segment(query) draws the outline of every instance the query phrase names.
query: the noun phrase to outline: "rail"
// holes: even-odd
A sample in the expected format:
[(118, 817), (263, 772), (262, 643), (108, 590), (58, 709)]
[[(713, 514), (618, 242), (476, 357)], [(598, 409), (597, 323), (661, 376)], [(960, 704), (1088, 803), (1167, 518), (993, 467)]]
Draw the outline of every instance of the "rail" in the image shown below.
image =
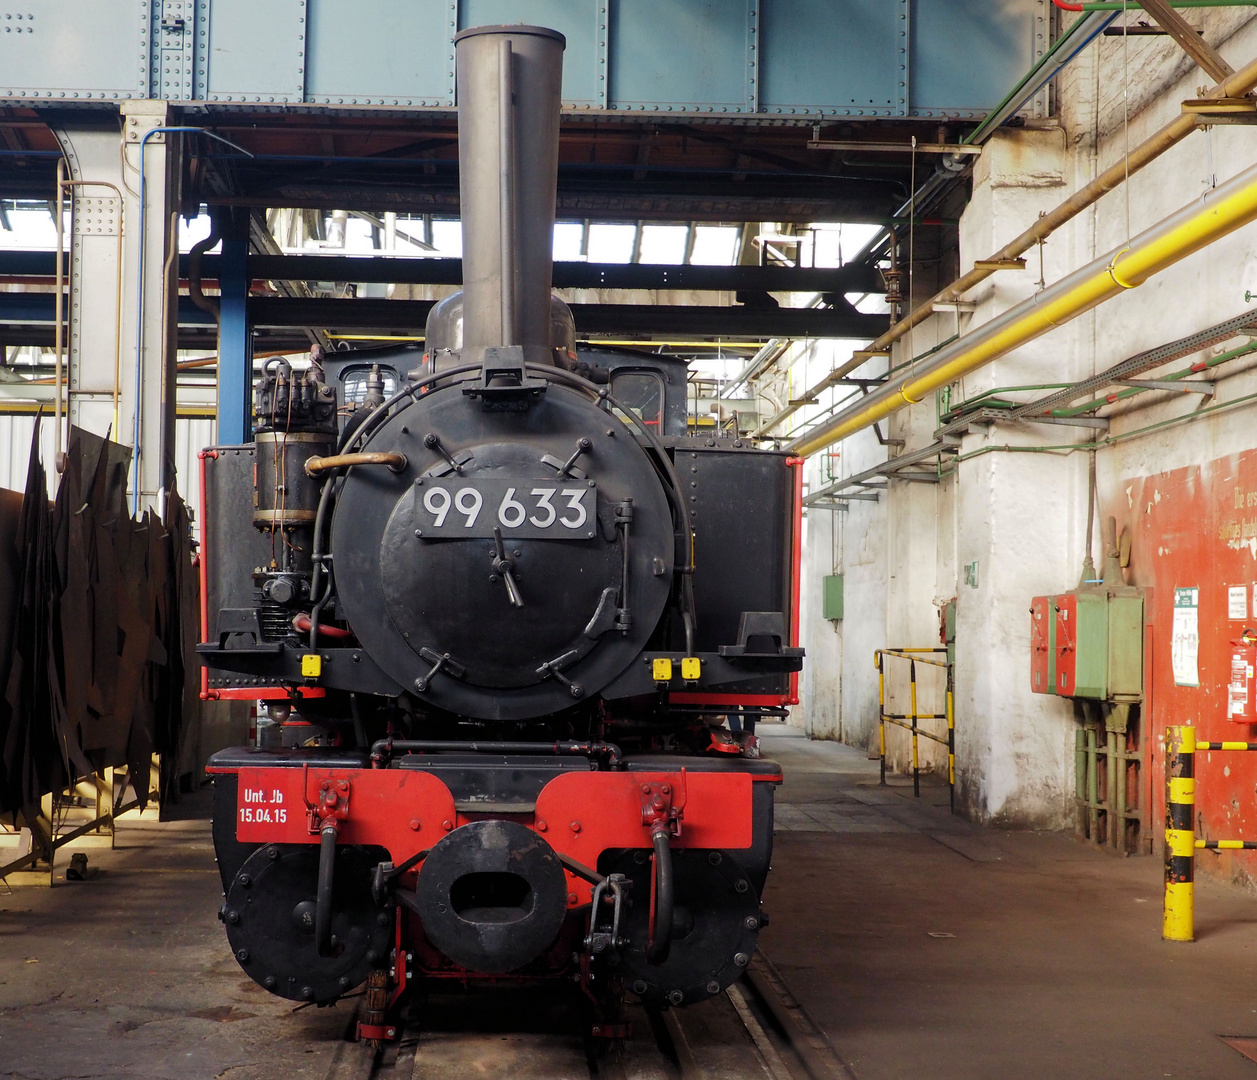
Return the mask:
[[(587, 1066), (590, 1080), (627, 1080), (632, 1076), (670, 1076), (684, 1080), (855, 1080), (855, 1073), (767, 956), (757, 951), (741, 979), (711, 999), (683, 1008), (656, 1009), (628, 999), (618, 1021), (609, 1024), (584, 1011), (560, 1009), (561, 1023), (536, 1030), (532, 1021), (529, 1049), (533, 1075), (583, 1077)], [(466, 1021), (439, 1004), (434, 1008), (414, 1000), (402, 1003), (393, 1018), (378, 1009), (374, 1015), (383, 1029), (397, 1036), (387, 1041), (365, 1039), (357, 1044), (348, 1040), (371, 1013), (371, 983), (364, 996), (358, 996), (344, 1039), (335, 1046), (324, 1080), (409, 1080), (413, 1077), (465, 1074), (470, 1053), (490, 1055), (500, 1052), (504, 1015)], [(458, 1022), (458, 1040), (429, 1037), (452, 1020)], [(583, 1055), (571, 1038), (571, 1027), (584, 1028)]]
[[(881, 649), (875, 650), (875, 661), (879, 678), (879, 739), (880, 783), (886, 784), (886, 727), (888, 723), (911, 732), (911, 751), (914, 797), (920, 797), (919, 738), (923, 737), (947, 747), (948, 755), (949, 808), (955, 813), (954, 675), (954, 664), (946, 647)], [(888, 657), (909, 662), (910, 713), (891, 713), (886, 711), (885, 677), (885, 661)], [(918, 711), (917, 672), (918, 663), (946, 670), (944, 712), (923, 713)], [(946, 736), (919, 726), (920, 720), (946, 720)], [(933, 658), (942, 653), (943, 659)]]

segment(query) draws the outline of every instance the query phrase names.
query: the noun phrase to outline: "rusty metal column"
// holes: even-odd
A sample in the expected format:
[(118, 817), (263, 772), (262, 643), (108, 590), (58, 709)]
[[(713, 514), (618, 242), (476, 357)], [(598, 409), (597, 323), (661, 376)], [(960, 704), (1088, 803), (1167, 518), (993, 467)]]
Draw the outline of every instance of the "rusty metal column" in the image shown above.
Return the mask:
[(1167, 727), (1165, 758), (1166, 785), (1165, 890), (1163, 913), (1163, 939), (1169, 941), (1194, 941), (1194, 773), (1195, 737), (1193, 725)]

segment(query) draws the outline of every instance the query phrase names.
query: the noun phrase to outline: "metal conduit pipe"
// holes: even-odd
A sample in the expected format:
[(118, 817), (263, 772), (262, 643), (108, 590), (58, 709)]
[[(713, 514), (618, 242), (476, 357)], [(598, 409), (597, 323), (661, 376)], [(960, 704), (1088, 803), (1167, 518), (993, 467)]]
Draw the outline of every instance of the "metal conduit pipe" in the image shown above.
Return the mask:
[(1132, 239), (1128, 245), (1106, 254), (1024, 301), (920, 363), (906, 368), (816, 430), (788, 443), (786, 449), (802, 456), (814, 453), (904, 407), (922, 401), (926, 395), (1128, 289), (1140, 285), (1151, 276), (1257, 218), (1257, 169), (1255, 165)]
[(731, 398), (737, 390), (756, 377), (778, 359), (790, 344), (789, 339), (772, 338), (759, 348), (738, 376), (721, 391), (720, 398)]
[[(994, 263), (1017, 258), (1121, 183), (1189, 135), (1199, 124), (1193, 114), (1182, 114), (1131, 150), (1128, 156), (1121, 159), (1036, 222), (1008, 244), (981, 262)], [(956, 302), (969, 290), (998, 271), (977, 266), (921, 304), (868, 346), (866, 352), (882, 352), (932, 315), (934, 304)], [(1241, 97), (1257, 87), (1257, 59), (1203, 95), (1207, 99)], [(828, 376), (800, 397), (805, 400), (826, 389), (830, 385)], [(777, 420), (783, 420), (795, 410), (787, 410)]]

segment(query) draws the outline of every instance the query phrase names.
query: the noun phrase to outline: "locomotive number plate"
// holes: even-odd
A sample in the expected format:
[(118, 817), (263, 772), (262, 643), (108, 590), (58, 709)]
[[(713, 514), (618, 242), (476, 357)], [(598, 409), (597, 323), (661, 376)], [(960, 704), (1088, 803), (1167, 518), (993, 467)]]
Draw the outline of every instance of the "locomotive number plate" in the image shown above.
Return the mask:
[(589, 481), (548, 482), (531, 479), (445, 476), (418, 480), (414, 489), (414, 519), (416, 535), (424, 539), (492, 538), (497, 527), (504, 538), (592, 539), (596, 536), (596, 487)]

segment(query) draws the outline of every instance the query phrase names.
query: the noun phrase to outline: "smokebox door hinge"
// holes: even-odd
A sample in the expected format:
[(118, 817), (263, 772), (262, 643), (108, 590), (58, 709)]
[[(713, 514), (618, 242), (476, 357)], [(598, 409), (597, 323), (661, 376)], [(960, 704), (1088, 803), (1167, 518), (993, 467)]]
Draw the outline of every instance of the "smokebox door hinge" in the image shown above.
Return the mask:
[(474, 363), (478, 358), (482, 364), (480, 378), (463, 385), (462, 390), (466, 396), (480, 399), (484, 408), (490, 411), (524, 411), (544, 395), (548, 385), (544, 379), (532, 378), (527, 375), (527, 363), (548, 364), (552, 362), (548, 348), (532, 346), (489, 346), (482, 349), (468, 349), (463, 352), (462, 360)]

